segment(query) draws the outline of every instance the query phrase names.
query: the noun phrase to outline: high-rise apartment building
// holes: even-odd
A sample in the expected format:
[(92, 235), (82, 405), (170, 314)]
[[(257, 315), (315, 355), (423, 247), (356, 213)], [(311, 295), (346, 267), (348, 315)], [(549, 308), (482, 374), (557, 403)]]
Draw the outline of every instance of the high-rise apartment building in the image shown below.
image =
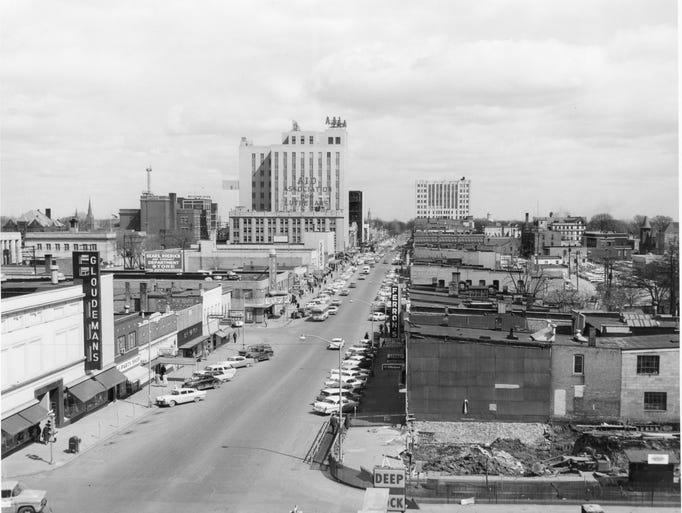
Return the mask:
[(467, 218), (470, 214), (470, 181), (463, 177), (459, 180), (417, 180), (415, 190), (416, 218), (438, 218), (461, 219)]
[[(287, 236), (289, 244), (302, 242), (300, 230), (309, 231), (334, 230), (336, 251), (341, 251), (347, 246), (348, 214), (345, 180), (347, 165), (347, 138), (346, 122), (335, 118), (331, 121), (327, 118), (325, 131), (304, 131), (294, 122), (291, 130), (282, 134), (281, 143), (270, 145), (255, 145), (245, 137), (241, 140), (239, 151), (239, 199), (240, 207), (230, 212), (232, 230), (239, 230), (230, 237), (233, 242), (249, 241), (254, 238), (259, 242), (274, 242), (276, 236)], [(244, 227), (253, 226), (263, 221), (265, 212), (270, 213), (269, 229), (258, 230), (252, 235), (238, 232)], [(297, 218), (302, 219), (290, 231), (288, 226)], [(282, 213), (282, 222), (276, 219)]]

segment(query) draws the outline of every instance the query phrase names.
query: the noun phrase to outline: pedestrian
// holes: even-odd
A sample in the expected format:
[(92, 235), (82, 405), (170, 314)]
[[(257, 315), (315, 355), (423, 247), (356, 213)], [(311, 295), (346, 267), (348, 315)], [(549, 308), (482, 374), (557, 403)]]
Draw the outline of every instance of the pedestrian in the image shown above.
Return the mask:
[(46, 445), (49, 441), (51, 435), (50, 430), (47, 424), (43, 427), (42, 434), (42, 443)]
[(162, 364), (160, 367), (159, 372), (162, 384), (165, 386), (168, 384), (167, 381), (167, 371), (166, 366)]
[(235, 331), (234, 330), (232, 334), (233, 342), (236, 343), (237, 341), (237, 332)]

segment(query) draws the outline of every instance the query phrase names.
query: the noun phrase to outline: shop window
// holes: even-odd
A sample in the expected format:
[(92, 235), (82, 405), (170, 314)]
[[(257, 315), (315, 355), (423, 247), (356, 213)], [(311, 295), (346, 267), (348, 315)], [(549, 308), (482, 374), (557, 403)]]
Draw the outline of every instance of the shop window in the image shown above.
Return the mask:
[(660, 357), (657, 355), (637, 355), (637, 374), (654, 375), (658, 375), (660, 366)]
[(644, 392), (644, 410), (651, 411), (667, 411), (667, 393), (663, 392)]

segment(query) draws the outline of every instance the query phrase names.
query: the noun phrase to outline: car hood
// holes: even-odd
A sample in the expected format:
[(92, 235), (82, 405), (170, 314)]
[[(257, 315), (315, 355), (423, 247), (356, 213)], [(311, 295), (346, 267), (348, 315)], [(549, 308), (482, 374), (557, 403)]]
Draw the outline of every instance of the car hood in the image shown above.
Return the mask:
[(24, 489), (20, 495), (16, 498), (22, 502), (41, 503), (42, 499), (46, 498), (47, 492), (43, 490)]

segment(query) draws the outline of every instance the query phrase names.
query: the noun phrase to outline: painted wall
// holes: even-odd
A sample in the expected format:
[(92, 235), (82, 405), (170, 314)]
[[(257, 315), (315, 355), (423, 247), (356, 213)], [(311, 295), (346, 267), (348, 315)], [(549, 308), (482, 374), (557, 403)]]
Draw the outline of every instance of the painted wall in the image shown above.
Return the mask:
[[(407, 376), (408, 401), (410, 412), (418, 420), (444, 421), (483, 420), (546, 421), (549, 415), (550, 397), (550, 348), (511, 346), (480, 341), (447, 341), (423, 339), (409, 339), (408, 343)], [(462, 409), (466, 398), (469, 412), (465, 414)]]

